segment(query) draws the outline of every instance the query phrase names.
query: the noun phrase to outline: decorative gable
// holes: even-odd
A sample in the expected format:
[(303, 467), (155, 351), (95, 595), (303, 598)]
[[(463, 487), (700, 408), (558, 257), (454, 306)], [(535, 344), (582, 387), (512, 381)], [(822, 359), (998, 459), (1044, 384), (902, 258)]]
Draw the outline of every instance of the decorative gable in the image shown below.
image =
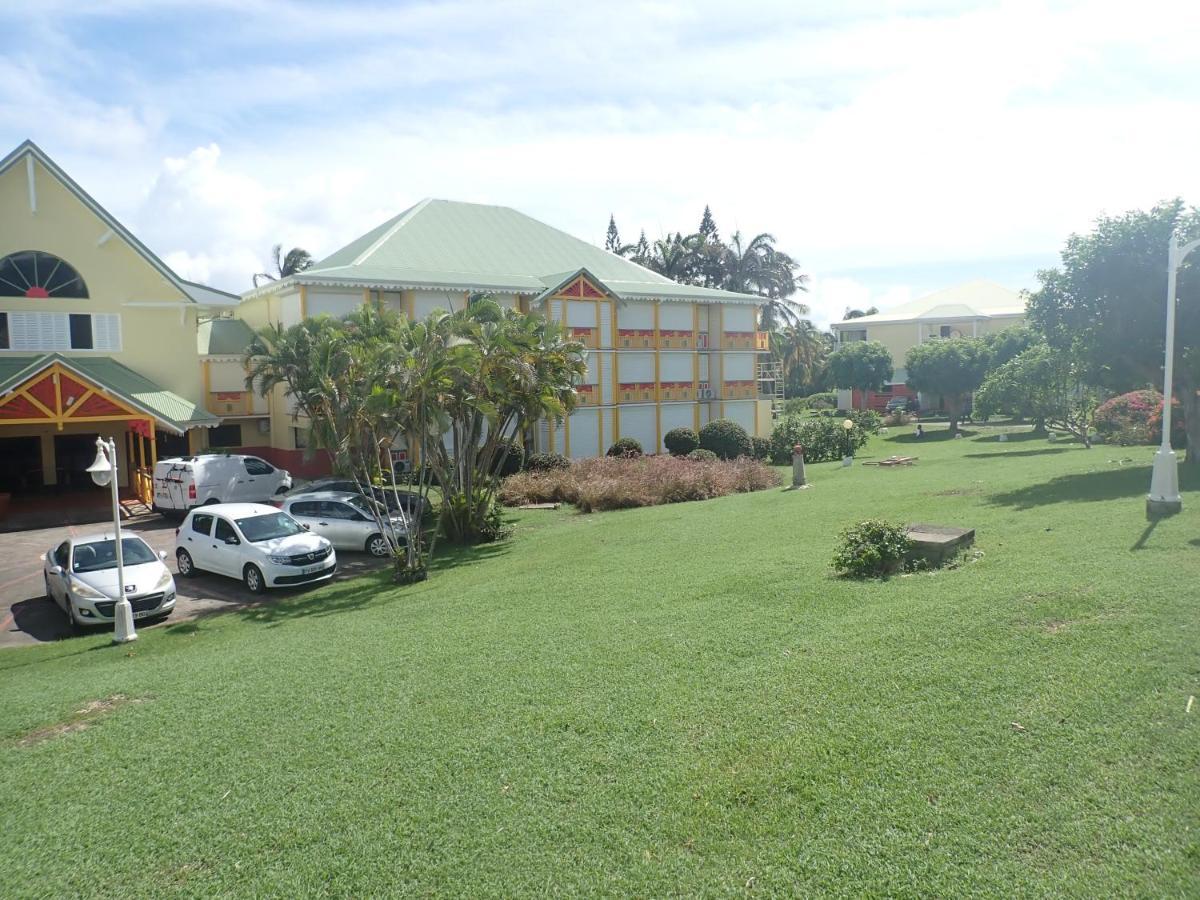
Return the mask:
[(603, 299), (607, 296), (605, 292), (596, 287), (586, 276), (580, 275), (555, 293), (556, 297), (579, 299)]

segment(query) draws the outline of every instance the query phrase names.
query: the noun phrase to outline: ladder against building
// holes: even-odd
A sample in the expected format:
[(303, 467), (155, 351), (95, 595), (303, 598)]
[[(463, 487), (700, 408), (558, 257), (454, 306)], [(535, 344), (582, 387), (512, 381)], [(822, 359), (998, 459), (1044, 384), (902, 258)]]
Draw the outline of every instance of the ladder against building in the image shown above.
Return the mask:
[(782, 361), (773, 359), (758, 362), (758, 371), (759, 393), (760, 397), (769, 397), (772, 402), (772, 410), (775, 415), (779, 415), (782, 411), (784, 399), (784, 390), (785, 386)]

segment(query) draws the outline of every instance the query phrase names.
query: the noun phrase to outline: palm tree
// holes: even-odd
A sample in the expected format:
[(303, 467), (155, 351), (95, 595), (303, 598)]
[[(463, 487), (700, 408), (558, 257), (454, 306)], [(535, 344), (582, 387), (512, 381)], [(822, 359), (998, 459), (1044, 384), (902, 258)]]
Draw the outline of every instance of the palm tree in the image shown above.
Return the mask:
[(843, 319), (845, 321), (860, 318), (878, 313), (879, 309), (875, 306), (871, 306), (865, 310), (846, 308)]
[(282, 255), (282, 244), (275, 244), (272, 249), (272, 255), (276, 274), (266, 273), (258, 273), (253, 276), (254, 287), (259, 286), (259, 279), (271, 281), (282, 279), (311, 268), (314, 263), (314, 259), (308, 251), (299, 247), (294, 247), (288, 251), (286, 255)]
[(799, 373), (801, 382), (811, 385), (824, 363), (831, 348), (826, 335), (817, 329), (809, 319), (802, 319), (771, 333), (771, 351), (783, 364), (785, 383), (790, 383), (792, 374)]

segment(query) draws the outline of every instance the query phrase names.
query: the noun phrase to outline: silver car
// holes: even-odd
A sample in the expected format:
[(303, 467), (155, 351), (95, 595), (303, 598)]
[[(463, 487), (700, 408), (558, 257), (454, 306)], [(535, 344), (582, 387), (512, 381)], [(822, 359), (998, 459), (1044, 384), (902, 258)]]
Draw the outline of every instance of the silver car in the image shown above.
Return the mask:
[(308, 530), (329, 540), (337, 549), (363, 551), (377, 557), (386, 557), (392, 552), (388, 540), (381, 532), (370, 504), (375, 502), (386, 528), (393, 531), (403, 545), (407, 535), (404, 519), (397, 515), (388, 516), (386, 509), (375, 501), (371, 501), (360, 494), (341, 491), (318, 491), (285, 497), (281, 508)]
[[(44, 576), (47, 596), (63, 610), (72, 625), (101, 625), (113, 623), (118, 590), (115, 540), (110, 532), (66, 539), (48, 551), (44, 558)], [(176, 587), (173, 577), (164, 563), (165, 553), (156, 553), (141, 537), (122, 533), (121, 540), (126, 596), (130, 601), (135, 619), (163, 617), (170, 613), (176, 603)]]

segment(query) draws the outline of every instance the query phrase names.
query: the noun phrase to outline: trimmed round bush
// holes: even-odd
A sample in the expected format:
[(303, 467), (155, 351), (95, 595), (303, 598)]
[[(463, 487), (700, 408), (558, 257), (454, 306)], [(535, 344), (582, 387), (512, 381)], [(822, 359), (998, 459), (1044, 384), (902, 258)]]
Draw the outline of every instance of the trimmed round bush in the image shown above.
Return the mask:
[[(507, 477), (521, 471), (524, 465), (525, 459), (524, 447), (521, 441), (513, 439), (501, 442), (496, 455), (497, 467), (497, 474), (502, 477)], [(508, 446), (507, 456), (504, 455), (504, 444)]]
[(554, 453), (538, 453), (530, 456), (526, 463), (526, 471), (537, 472), (546, 472), (558, 470), (568, 470), (571, 464), (569, 459), (562, 454)]
[(701, 448), (697, 448), (686, 455), (686, 459), (694, 461), (703, 461), (708, 462), (719, 461), (720, 458), (713, 452), (709, 450)]
[(742, 426), (728, 419), (718, 419), (709, 422), (699, 431), (699, 445), (701, 449), (709, 450), (721, 459), (734, 459), (740, 456), (751, 456), (753, 448), (750, 436)]
[(693, 429), (685, 427), (677, 427), (668, 431), (663, 440), (665, 447), (672, 456), (685, 456), (699, 447), (699, 437)]
[(752, 449), (752, 457), (756, 460), (764, 461), (769, 459), (771, 455), (771, 443), (769, 438), (751, 437)]
[(870, 519), (859, 522), (843, 531), (833, 558), (833, 566), (839, 574), (850, 577), (859, 578), (881, 577), (899, 572), (904, 568), (906, 559), (912, 548), (912, 544), (903, 525), (876, 519)]
[(609, 448), (606, 455), (610, 457), (638, 457), (642, 456), (644, 451), (640, 442), (633, 438), (627, 437), (622, 437), (613, 443)]

